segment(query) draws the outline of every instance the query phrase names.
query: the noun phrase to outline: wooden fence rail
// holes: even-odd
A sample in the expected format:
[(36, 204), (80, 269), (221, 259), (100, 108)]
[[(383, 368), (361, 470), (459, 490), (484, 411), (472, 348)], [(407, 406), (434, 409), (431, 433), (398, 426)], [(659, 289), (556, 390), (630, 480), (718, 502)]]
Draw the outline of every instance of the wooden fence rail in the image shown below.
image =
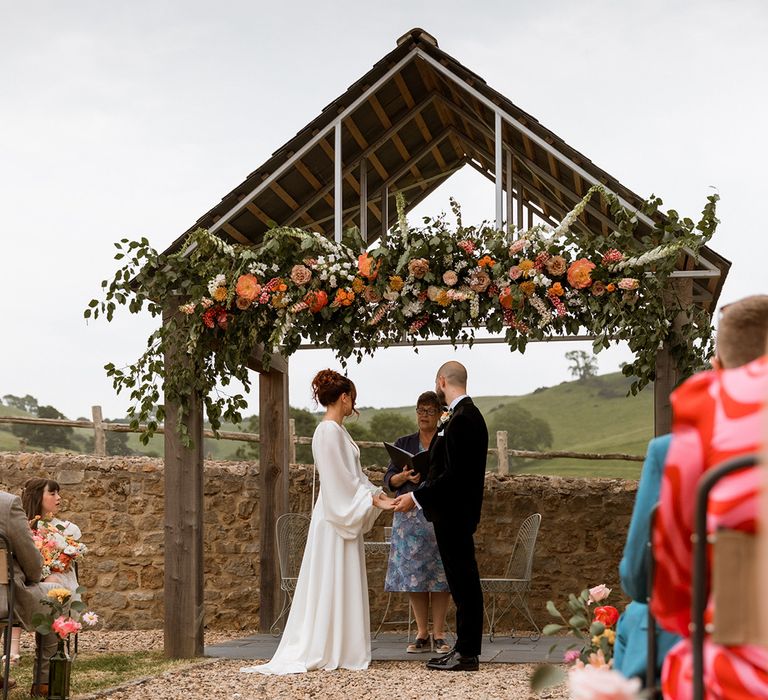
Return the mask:
[[(535, 451), (512, 449), (508, 447), (508, 431), (498, 431), (496, 435), (496, 447), (489, 448), (488, 454), (496, 456), (497, 472), (504, 475), (509, 474), (509, 457), (541, 460), (545, 459), (564, 458), (590, 460), (617, 460), (642, 462), (645, 456), (620, 453), (593, 453), (569, 451)], [(94, 454), (98, 456), (106, 456), (106, 432), (141, 433), (144, 427), (132, 428), (129, 424), (104, 422), (101, 406), (92, 406), (93, 421), (10, 416), (0, 416), (0, 423), (69, 427), (94, 430)], [(217, 436), (212, 430), (203, 430), (204, 437), (255, 443), (261, 442), (259, 434), (243, 432), (219, 431)], [(295, 419), (289, 419), (289, 462), (293, 464), (296, 460), (296, 444), (311, 444), (313, 438), (304, 436), (297, 436), (295, 432)], [(357, 445), (362, 448), (382, 448), (382, 443), (378, 441), (357, 441)], [(159, 426), (155, 431), (158, 434), (165, 434), (165, 426)]]

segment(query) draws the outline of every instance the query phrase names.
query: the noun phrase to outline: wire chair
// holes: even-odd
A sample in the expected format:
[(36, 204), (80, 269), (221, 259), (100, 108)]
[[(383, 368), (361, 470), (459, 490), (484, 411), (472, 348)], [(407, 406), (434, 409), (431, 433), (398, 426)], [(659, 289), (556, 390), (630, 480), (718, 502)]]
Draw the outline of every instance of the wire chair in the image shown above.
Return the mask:
[(279, 621), (289, 612), (296, 587), (308, 535), (310, 520), (308, 515), (296, 513), (287, 513), (280, 516), (276, 522), (276, 535), (280, 573), (280, 587), (283, 592), (283, 602), (281, 610), (270, 629), (273, 636), (279, 636), (282, 630), (278, 626)]
[[(533, 618), (528, 606), (528, 599), (531, 586), (533, 556), (542, 516), (538, 512), (527, 517), (519, 528), (510, 559), (503, 578), (480, 578), (482, 591), (491, 595), (491, 610), (490, 617), (486, 606), (485, 612), (489, 627), (489, 641), (493, 641), (497, 624), (506, 612), (513, 607), (522, 614), (535, 631), (530, 637), (537, 640), (540, 636), (540, 630)], [(510, 600), (497, 616), (497, 596), (508, 595)]]
[(693, 700), (702, 700), (704, 696), (704, 641), (707, 630), (704, 619), (709, 589), (709, 564), (707, 554), (707, 545), (715, 542), (717, 534), (707, 536), (707, 509), (709, 496), (712, 489), (721, 478), (735, 471), (757, 465), (759, 461), (757, 454), (748, 454), (728, 460), (706, 472), (698, 482), (695, 507), (693, 543), (693, 564), (691, 632), (693, 670)]

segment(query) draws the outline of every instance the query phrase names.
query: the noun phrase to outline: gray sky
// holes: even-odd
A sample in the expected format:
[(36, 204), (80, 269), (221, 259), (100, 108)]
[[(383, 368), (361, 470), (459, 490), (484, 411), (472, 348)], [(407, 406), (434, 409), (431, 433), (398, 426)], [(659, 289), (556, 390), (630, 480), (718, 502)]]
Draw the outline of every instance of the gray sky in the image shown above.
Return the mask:
[[(720, 303), (766, 291), (767, 236), (761, 210), (765, 203), (768, 105), (764, 84), (768, 69), (768, 6), (760, 0), (734, 2), (654, 0), (634, 3), (606, 0), (518, 2), (391, 1), (387, 3), (247, 2), (15, 2), (0, 0), (0, 200), (4, 221), (0, 254), (0, 314), (3, 320), (0, 395), (30, 393), (73, 417), (90, 414), (90, 405), (100, 402), (107, 416), (123, 415), (128, 397), (116, 397), (102, 368), (107, 361), (125, 365), (142, 353), (152, 320), (122, 312), (112, 324), (84, 322), (81, 311), (115, 269), (113, 241), (146, 236), (161, 250), (395, 46), (396, 37), (419, 25), (437, 37), (440, 47), (485, 78), (487, 82), (637, 193), (662, 196), (665, 206), (697, 219), (712, 185), (721, 193), (720, 226), (710, 245), (734, 263)], [(468, 364), (472, 394), (519, 394), (568, 379), (564, 343), (532, 344), (523, 356), (494, 345), (454, 354), (452, 349), (389, 349), (350, 369), (363, 405), (403, 405), (430, 386), (439, 363), (454, 356)], [(493, 189), (476, 174), (461, 172), (421, 206), (420, 211), (444, 211), (451, 193), (462, 202), (466, 221), (492, 217)], [(316, 369), (338, 365), (328, 352), (300, 352), (291, 359), (291, 404), (310, 407), (309, 382)], [(614, 370), (627, 355), (621, 348), (600, 354), (600, 372)]]

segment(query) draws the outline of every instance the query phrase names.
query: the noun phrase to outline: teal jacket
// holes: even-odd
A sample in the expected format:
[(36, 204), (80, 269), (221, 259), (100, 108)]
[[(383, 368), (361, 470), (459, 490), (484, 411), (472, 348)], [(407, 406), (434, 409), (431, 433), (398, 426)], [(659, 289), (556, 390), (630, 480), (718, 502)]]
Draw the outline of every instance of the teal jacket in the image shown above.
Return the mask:
[[(633, 600), (621, 616), (617, 624), (617, 633), (614, 651), (614, 667), (627, 677), (638, 676), (644, 679), (646, 675), (648, 611), (647, 601), (649, 596), (648, 583), (647, 543), (650, 537), (650, 514), (659, 499), (664, 464), (671, 440), (671, 434), (654, 438), (650, 441), (641, 474), (627, 538), (619, 570), (622, 588)], [(681, 638), (657, 627), (657, 676), (659, 675), (664, 658), (669, 649)]]

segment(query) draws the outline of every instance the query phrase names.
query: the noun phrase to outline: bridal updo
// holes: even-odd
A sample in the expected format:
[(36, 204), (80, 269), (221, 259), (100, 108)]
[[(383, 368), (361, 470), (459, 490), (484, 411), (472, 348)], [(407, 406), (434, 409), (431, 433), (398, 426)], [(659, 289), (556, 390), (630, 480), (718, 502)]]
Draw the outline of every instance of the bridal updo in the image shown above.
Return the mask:
[(343, 393), (349, 394), (352, 397), (353, 409), (356, 396), (356, 389), (354, 383), (347, 377), (331, 369), (325, 369), (317, 373), (312, 382), (312, 394), (314, 399), (323, 406), (326, 407), (336, 402)]

